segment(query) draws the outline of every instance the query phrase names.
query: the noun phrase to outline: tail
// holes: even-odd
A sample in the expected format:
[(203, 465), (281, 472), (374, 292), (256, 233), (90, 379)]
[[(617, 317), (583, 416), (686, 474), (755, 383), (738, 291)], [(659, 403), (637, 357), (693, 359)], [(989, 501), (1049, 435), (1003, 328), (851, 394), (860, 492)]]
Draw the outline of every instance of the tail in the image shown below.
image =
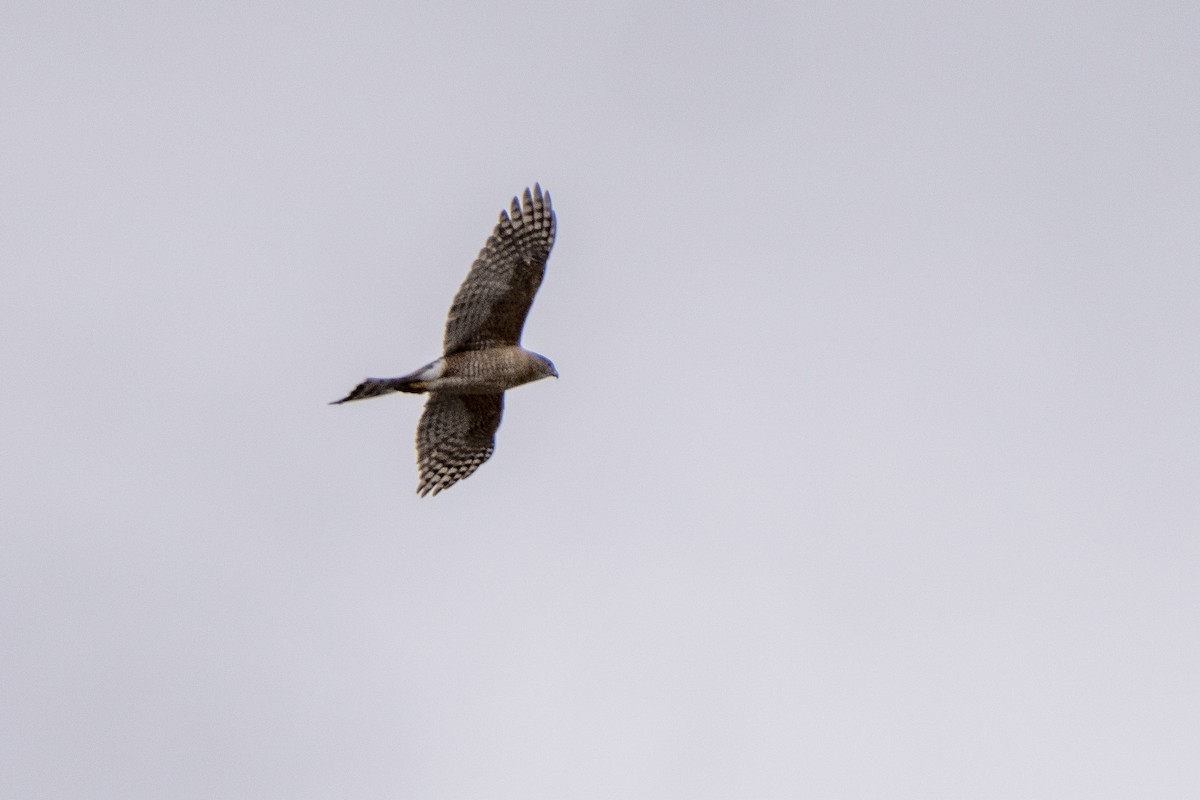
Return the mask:
[(415, 381), (409, 376), (399, 378), (390, 378), (386, 379), (370, 378), (365, 380), (356, 387), (345, 397), (329, 404), (337, 404), (389, 394), (395, 392), (420, 393), (425, 391), (421, 381)]

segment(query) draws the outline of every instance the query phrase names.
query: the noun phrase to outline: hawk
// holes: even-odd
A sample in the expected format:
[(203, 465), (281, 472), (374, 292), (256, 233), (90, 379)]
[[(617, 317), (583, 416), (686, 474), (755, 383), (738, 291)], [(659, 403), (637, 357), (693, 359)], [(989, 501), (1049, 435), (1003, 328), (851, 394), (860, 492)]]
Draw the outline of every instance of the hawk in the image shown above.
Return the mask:
[(501, 211), (498, 222), (454, 298), (447, 318), (442, 357), (407, 375), (396, 378), (367, 378), (336, 404), (397, 392), (429, 394), (417, 429), (416, 444), (419, 476), (418, 495), (436, 494), (469, 476), (491, 456), (503, 408), (505, 390), (559, 373), (548, 358), (520, 347), (522, 327), (543, 277), (556, 232), (556, 220), (549, 195), (536, 183), (532, 191), (525, 189), (522, 203), (514, 196), (510, 211)]

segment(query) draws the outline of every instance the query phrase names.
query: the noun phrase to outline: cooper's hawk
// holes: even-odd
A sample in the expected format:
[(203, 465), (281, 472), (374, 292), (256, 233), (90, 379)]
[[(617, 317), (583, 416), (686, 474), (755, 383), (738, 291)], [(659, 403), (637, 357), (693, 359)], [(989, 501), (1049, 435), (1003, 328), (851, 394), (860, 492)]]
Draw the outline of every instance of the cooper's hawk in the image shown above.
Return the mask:
[(523, 205), (514, 196), (510, 212), (502, 211), (498, 222), (453, 301), (446, 324), (442, 357), (401, 378), (367, 379), (336, 404), (397, 392), (430, 394), (416, 432), (419, 476), (418, 495), (435, 494), (472, 474), (492, 454), (506, 390), (548, 376), (559, 377), (551, 361), (518, 345), (524, 322), (544, 274), (546, 263), (555, 238), (556, 222), (549, 193), (537, 186), (524, 192)]

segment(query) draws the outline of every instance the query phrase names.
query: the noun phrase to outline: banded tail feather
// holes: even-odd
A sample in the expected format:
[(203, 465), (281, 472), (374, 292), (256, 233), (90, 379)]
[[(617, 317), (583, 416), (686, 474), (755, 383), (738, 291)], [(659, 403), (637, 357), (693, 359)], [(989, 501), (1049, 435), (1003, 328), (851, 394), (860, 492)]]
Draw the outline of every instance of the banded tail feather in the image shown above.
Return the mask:
[(338, 404), (385, 395), (396, 392), (421, 393), (425, 389), (416, 387), (421, 383), (410, 376), (405, 377), (381, 379), (377, 378), (368, 378), (355, 387), (347, 396), (329, 404)]

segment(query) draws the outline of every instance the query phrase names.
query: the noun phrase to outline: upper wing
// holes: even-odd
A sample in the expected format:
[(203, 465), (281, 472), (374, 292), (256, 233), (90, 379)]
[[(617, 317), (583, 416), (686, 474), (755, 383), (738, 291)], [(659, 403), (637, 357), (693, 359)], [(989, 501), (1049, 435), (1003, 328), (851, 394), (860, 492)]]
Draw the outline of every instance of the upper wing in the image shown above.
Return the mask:
[(495, 433), (500, 423), (503, 407), (503, 394), (464, 395), (434, 392), (429, 395), (417, 429), (417, 440), (419, 483), (417, 491), (423, 497), (431, 491), (434, 495), (472, 474), (493, 453)]
[(501, 212), (498, 224), (474, 263), (450, 308), (444, 337), (444, 354), (494, 346), (518, 344), (526, 316), (543, 277), (547, 260), (555, 238), (556, 222), (549, 194), (535, 184), (533, 191), (525, 190), (522, 204), (514, 197), (510, 212)]

